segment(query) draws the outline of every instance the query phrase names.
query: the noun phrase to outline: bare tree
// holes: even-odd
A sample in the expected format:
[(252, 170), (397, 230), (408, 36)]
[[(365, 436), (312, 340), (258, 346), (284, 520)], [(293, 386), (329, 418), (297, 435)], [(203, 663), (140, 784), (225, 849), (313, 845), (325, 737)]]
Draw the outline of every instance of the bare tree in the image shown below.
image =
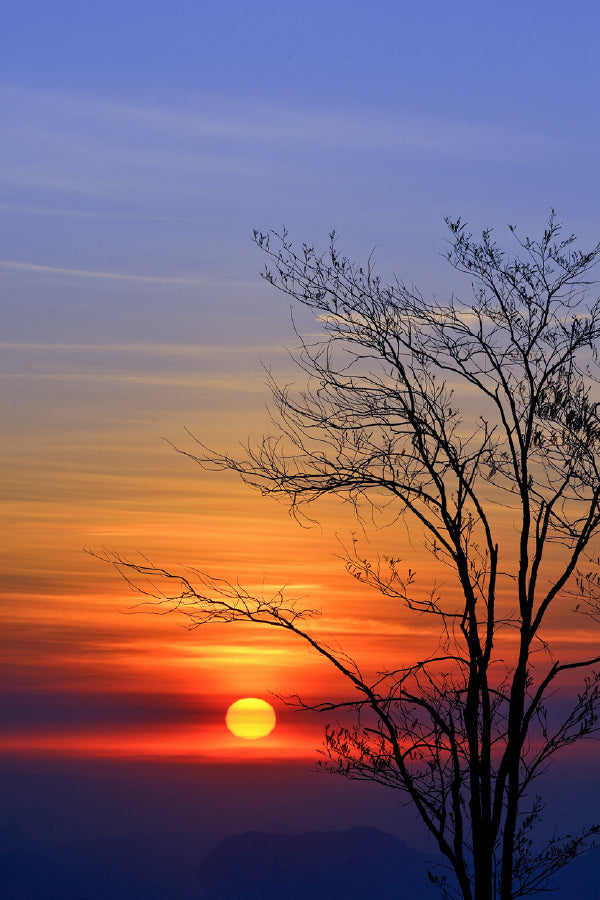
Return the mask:
[[(558, 659), (543, 630), (551, 606), (567, 612), (577, 594), (580, 611), (597, 614), (599, 583), (593, 543), (600, 526), (600, 409), (592, 394), (597, 383), (600, 300), (588, 301), (589, 272), (600, 254), (600, 244), (587, 253), (576, 249), (573, 236), (565, 238), (553, 213), (541, 240), (521, 239), (513, 227), (515, 254), (502, 252), (489, 229), (476, 239), (461, 221), (449, 221), (448, 263), (472, 282), (468, 299), (429, 300), (400, 280), (386, 286), (368, 264), (363, 269), (339, 255), (333, 233), (328, 251), (321, 256), (308, 244), (297, 251), (285, 232), (253, 235), (268, 260), (263, 277), (273, 286), (315, 313), (321, 335), (301, 341), (295, 358), (307, 381), (301, 392), (268, 378), (274, 401), (275, 431), (257, 444), (244, 444), (239, 456), (217, 453), (198, 442), (186, 454), (204, 467), (232, 471), (265, 494), (283, 497), (297, 516), (315, 499), (332, 493), (349, 500), (357, 517), (382, 512), (420, 525), (428, 552), (449, 572), (444, 589), (417, 590), (415, 573), (398, 558), (365, 559), (354, 542), (345, 557), (349, 573), (390, 600), (439, 621), (440, 641), (427, 659), (392, 668), (369, 680), (346, 654), (325, 644), (306, 628), (306, 620), (316, 614), (284, 596), (262, 597), (198, 571), (176, 573), (113, 555), (107, 557), (136, 589), (182, 611), (193, 628), (209, 622), (248, 620), (293, 632), (336, 667), (353, 691), (349, 699), (322, 702), (316, 709), (353, 713), (352, 725), (326, 726), (325, 764), (349, 778), (373, 780), (407, 795), (456, 878), (434, 877), (446, 897), (511, 900), (547, 890), (553, 873), (593, 846), (600, 827), (594, 824), (575, 836), (535, 839), (543, 804), (531, 787), (558, 751), (596, 732), (600, 697), (600, 657)], [(548, 701), (562, 675), (582, 669), (582, 686), (565, 717)], [(512, 530), (500, 527), (498, 514), (510, 510)], [(468, 403), (455, 399), (461, 387), (472, 395)]]

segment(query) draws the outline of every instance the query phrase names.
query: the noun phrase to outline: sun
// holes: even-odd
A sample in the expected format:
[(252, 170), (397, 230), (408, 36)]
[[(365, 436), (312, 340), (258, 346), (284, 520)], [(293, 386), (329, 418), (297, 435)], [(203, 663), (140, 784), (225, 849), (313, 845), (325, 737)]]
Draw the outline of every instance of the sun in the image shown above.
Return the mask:
[(255, 740), (266, 736), (274, 729), (276, 722), (275, 712), (271, 704), (261, 699), (251, 697), (237, 700), (229, 706), (226, 715), (226, 724), (228, 728), (234, 735), (247, 740)]

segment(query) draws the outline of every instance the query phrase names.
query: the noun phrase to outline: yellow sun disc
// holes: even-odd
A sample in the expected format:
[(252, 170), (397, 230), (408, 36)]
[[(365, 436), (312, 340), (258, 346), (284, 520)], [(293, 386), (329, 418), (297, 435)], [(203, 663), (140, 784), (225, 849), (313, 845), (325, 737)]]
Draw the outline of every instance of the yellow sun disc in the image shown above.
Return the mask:
[(269, 703), (261, 699), (255, 698), (244, 698), (236, 701), (229, 706), (226, 715), (226, 725), (233, 734), (247, 740), (255, 740), (266, 736), (274, 729), (276, 722), (275, 711)]

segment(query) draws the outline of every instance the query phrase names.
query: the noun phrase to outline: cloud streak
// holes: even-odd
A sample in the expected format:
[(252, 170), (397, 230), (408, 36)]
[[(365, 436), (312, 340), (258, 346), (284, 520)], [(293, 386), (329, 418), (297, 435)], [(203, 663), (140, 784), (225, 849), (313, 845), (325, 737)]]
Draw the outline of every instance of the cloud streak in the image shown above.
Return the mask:
[(83, 278), (102, 279), (133, 282), (171, 284), (194, 286), (199, 286), (206, 283), (207, 279), (144, 275), (139, 275), (66, 268), (9, 260), (0, 259), (0, 267), (23, 271)]
[[(35, 121), (70, 121), (88, 129), (101, 129), (105, 134), (117, 132), (142, 135), (149, 132), (161, 136), (164, 144), (177, 147), (182, 138), (244, 144), (302, 143), (322, 147), (351, 147), (360, 149), (425, 150), (441, 155), (506, 157), (508, 152), (520, 157), (552, 149), (575, 150), (571, 143), (542, 134), (429, 116), (378, 115), (362, 109), (338, 112), (327, 109), (290, 108), (275, 104), (257, 103), (251, 106), (233, 101), (205, 101), (194, 110), (181, 111), (158, 107), (146, 107), (91, 98), (5, 88), (0, 96), (10, 107), (15, 104), (29, 108)], [(27, 128), (35, 127), (30, 117)]]
[[(236, 179), (243, 194), (257, 178), (261, 185), (288, 182), (291, 170), (299, 181), (314, 178), (317, 171), (324, 180), (338, 179), (340, 162), (351, 157), (375, 154), (380, 162), (397, 168), (402, 157), (420, 166), (422, 154), (436, 161), (515, 162), (539, 165), (546, 161), (582, 155), (575, 142), (554, 135), (425, 115), (384, 115), (361, 109), (335, 111), (324, 108), (288, 108), (274, 104), (205, 101), (185, 110), (111, 102), (95, 98), (5, 88), (0, 91), (0, 105), (6, 125), (1, 152), (6, 187), (25, 187), (70, 193), (84, 192), (107, 199), (111, 192), (121, 200), (151, 195), (173, 198), (175, 192), (187, 202), (213, 196), (218, 178)], [(370, 166), (369, 178), (377, 180)]]

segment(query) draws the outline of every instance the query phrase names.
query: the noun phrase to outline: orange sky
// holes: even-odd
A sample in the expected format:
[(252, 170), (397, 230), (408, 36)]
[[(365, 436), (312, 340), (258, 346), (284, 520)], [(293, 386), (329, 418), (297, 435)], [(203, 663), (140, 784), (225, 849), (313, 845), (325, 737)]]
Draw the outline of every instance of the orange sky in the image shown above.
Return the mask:
[[(237, 696), (268, 696), (268, 692), (298, 692), (315, 701), (338, 695), (345, 687), (328, 666), (296, 641), (251, 626), (208, 626), (194, 633), (183, 629), (175, 618), (132, 613), (135, 598), (109, 568), (84, 553), (84, 547), (143, 553), (160, 565), (193, 565), (257, 589), (283, 586), (324, 612), (312, 627), (321, 635), (333, 635), (370, 671), (407, 662), (436, 647), (435, 623), (410, 614), (349, 578), (335, 555), (356, 527), (346, 506), (329, 500), (317, 509), (321, 527), (302, 529), (279, 503), (261, 498), (229, 476), (204, 473), (162, 441), (163, 435), (187, 447), (186, 425), (214, 446), (232, 448), (236, 440), (268, 429), (261, 358), (287, 377), (290, 370), (281, 348), (289, 338), (283, 309), (272, 344), (206, 344), (143, 342), (99, 343), (92, 340), (17, 342), (3, 346), (2, 495), (6, 536), (2, 543), (4, 664), (11, 714), (2, 746), (6, 749), (90, 754), (195, 755), (201, 758), (310, 756), (321, 741), (322, 720), (292, 714), (278, 704), (279, 724), (272, 736), (249, 747), (232, 737), (224, 727), (224, 711)], [(419, 533), (399, 527), (370, 535), (373, 549), (401, 555), (425, 580), (434, 570), (420, 548)], [(596, 639), (580, 619), (567, 632), (559, 615), (552, 626), (564, 653)], [(169, 286), (158, 286), (155, 301), (157, 310)]]

